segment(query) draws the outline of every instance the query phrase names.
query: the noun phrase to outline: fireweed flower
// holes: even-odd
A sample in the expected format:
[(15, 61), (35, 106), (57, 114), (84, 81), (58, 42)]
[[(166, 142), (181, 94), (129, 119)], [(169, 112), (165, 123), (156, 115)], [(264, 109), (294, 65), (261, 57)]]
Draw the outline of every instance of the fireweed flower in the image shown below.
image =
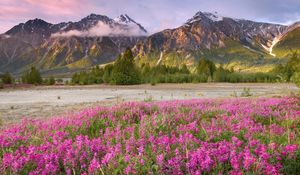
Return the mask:
[(90, 163), (89, 168), (88, 166), (88, 171), (91, 173), (95, 172), (96, 170), (100, 168), (100, 164), (99, 163), (96, 159), (95, 156)]
[(245, 170), (249, 170), (250, 166), (252, 166), (255, 162), (256, 161), (255, 157), (251, 155), (250, 150), (246, 148), (244, 151), (243, 163), (243, 167), (244, 165)]
[(299, 150), (299, 133), (297, 129), (300, 120), (299, 109), (299, 99), (288, 97), (281, 98), (229, 99), (218, 100), (206, 99), (155, 102), (151, 103), (139, 102), (124, 103), (116, 106), (87, 108), (77, 113), (64, 116), (54, 117), (46, 121), (36, 120), (25, 120), (20, 123), (4, 128), (0, 131), (0, 153), (1, 157), (0, 174), (29, 174), (33, 175), (42, 174), (108, 174), (112, 172), (127, 174), (228, 174), (236, 175), (248, 174), (285, 174), (286, 160), (296, 161)]

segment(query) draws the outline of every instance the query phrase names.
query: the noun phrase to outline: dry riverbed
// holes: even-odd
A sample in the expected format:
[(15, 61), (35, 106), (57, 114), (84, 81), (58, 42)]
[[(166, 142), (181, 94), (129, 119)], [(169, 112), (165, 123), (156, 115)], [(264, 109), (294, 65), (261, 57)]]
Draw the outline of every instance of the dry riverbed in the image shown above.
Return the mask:
[(207, 83), (205, 84), (160, 84), (155, 86), (147, 85), (121, 86), (96, 85), (88, 86), (56, 86), (48, 87), (44, 86), (19, 89), (8, 89), (0, 90), (0, 117), (3, 123), (5, 124), (17, 122), (24, 118), (44, 118), (52, 116), (62, 115), (68, 113), (72, 113), (87, 107), (101, 105), (101, 106), (114, 105), (126, 101), (149, 101), (168, 100), (183, 99), (206, 98), (233, 98), (233, 96), (240, 96), (244, 88), (250, 88), (250, 92), (255, 97), (283, 96), (298, 91), (297, 87), (292, 84), (257, 84), (242, 83), (238, 84), (220, 83)]

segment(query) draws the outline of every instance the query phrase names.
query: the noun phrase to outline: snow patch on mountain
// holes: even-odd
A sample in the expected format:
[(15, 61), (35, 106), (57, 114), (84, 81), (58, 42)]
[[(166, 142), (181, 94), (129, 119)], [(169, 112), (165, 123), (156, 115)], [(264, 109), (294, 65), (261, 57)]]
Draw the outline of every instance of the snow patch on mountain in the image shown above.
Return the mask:
[(273, 49), (276, 44), (280, 41), (281, 36), (279, 35), (280, 36), (276, 36), (272, 41), (270, 46), (266, 46), (262, 44), (261, 45), (271, 56), (276, 57), (276, 54), (273, 53)]
[(208, 18), (213, 21), (215, 22), (220, 21), (222, 21), (224, 17), (220, 15), (216, 12), (212, 13), (206, 12), (202, 13)]
[(274, 57), (276, 57), (276, 54), (273, 53), (273, 47), (280, 41), (280, 37), (275, 37), (272, 42), (271, 46), (269, 48), (269, 54), (273, 56)]
[(224, 17), (220, 15), (216, 12), (212, 13), (208, 12), (202, 12), (200, 11), (196, 13), (193, 17), (194, 18), (189, 19), (186, 23), (186, 24), (190, 24), (198, 21), (205, 20), (209, 20), (213, 22), (215, 22), (222, 21)]
[(161, 63), (163, 56), (163, 52), (161, 52), (160, 55), (160, 57), (156, 64), (157, 65), (159, 65)]
[(68, 26), (69, 28), (70, 23), (68, 23), (66, 24), (60, 28), (61, 31), (65, 30)]
[(286, 30), (282, 33), (281, 33), (275, 37), (274, 38), (272, 41), (270, 46), (269, 47), (262, 45), (264, 49), (268, 51), (271, 56), (276, 57), (276, 55), (277, 54), (273, 53), (273, 49), (276, 45), (277, 43), (281, 41), (281, 39), (285, 37), (288, 33), (298, 27), (300, 27), (300, 23), (296, 23), (292, 25)]
[(117, 23), (127, 25), (137, 25), (144, 34), (148, 33), (147, 32), (147, 30), (140, 24), (135, 21), (126, 14), (121, 14), (121, 15), (115, 18), (114, 21)]
[(119, 16), (114, 19), (114, 21), (120, 23), (121, 24), (136, 23), (135, 21), (130, 18), (127, 14), (123, 14)]

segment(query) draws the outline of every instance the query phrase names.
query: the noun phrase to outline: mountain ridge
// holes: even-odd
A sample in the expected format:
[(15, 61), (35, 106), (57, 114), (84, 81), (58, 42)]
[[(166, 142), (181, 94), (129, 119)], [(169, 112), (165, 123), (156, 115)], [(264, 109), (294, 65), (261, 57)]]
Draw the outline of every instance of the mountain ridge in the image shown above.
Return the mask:
[[(125, 48), (130, 47), (134, 52), (137, 64), (141, 64), (150, 63), (150, 65), (164, 64), (171, 66), (180, 66), (185, 63), (192, 69), (200, 58), (206, 58), (214, 61), (219, 64), (224, 64), (235, 69), (245, 71), (269, 71), (276, 65), (285, 60), (281, 58), (288, 57), (292, 47), (296, 51), (300, 45), (292, 46), (282, 41), (293, 31), (298, 32), (296, 29), (300, 27), (299, 22), (289, 26), (262, 22), (257, 22), (249, 20), (232, 18), (220, 15), (216, 12), (212, 13), (199, 11), (191, 18), (186, 21), (183, 25), (173, 29), (166, 29), (156, 33), (149, 35), (145, 28), (126, 14), (122, 14), (113, 19), (106, 16), (92, 13), (78, 21), (74, 22), (64, 22), (53, 24), (37, 18), (15, 26), (0, 36), (0, 71), (21, 72), (33, 65), (44, 71), (48, 72), (52, 70), (65, 70), (74, 71), (78, 69), (84, 69), (95, 65), (104, 64), (114, 61), (117, 56), (123, 52)], [(276, 46), (282, 46), (280, 49)], [(287, 42), (291, 42), (290, 38)], [(299, 36), (295, 34), (293, 36)]]
[[(232, 18), (222, 16), (215, 13), (197, 12), (194, 16), (186, 21), (183, 25), (173, 29), (167, 29), (149, 36), (148, 38), (141, 43), (135, 45), (134, 50), (137, 55), (136, 60), (142, 64), (149, 62), (155, 65), (158, 59), (162, 64), (166, 64), (172, 66), (181, 66), (176, 63), (183, 58), (189, 58), (189, 62), (195, 65), (200, 58), (204, 58), (211, 59), (220, 64), (226, 64), (233, 68), (233, 64), (239, 64), (236, 69), (242, 69), (246, 71), (250, 71), (249, 67), (256, 69), (257, 66), (269, 67), (263, 70), (266, 71), (270, 71), (275, 64), (279, 64), (282, 60), (272, 53), (272, 49), (276, 44), (276, 37), (284, 34), (291, 26), (253, 21), (249, 20)], [(161, 57), (161, 53), (163, 53), (164, 57)]]
[[(43, 70), (66, 68), (86, 68), (98, 64), (110, 62), (127, 47), (131, 47), (146, 36), (147, 32), (143, 26), (135, 21), (127, 15), (125, 16), (131, 20), (126, 23), (121, 23), (104, 15), (98, 15), (93, 13), (75, 22), (64, 22), (52, 24), (37, 18), (15, 26), (0, 36), (0, 68), (1, 72), (7, 71), (19, 73), (23, 71), (31, 66), (35, 66)], [(133, 35), (126, 35), (131, 32)]]

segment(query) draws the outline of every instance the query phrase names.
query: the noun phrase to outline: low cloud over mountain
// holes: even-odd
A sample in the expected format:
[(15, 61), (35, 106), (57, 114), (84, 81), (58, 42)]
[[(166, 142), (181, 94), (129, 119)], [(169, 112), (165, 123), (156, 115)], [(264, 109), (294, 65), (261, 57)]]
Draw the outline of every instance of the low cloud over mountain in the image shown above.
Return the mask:
[(124, 25), (122, 24), (112, 24), (110, 25), (105, 23), (101, 21), (99, 21), (96, 25), (92, 27), (87, 30), (82, 31), (78, 30), (72, 30), (60, 32), (55, 33), (50, 36), (53, 37), (68, 37), (72, 36), (85, 37), (89, 37), (108, 36), (144, 36), (147, 34), (143, 31), (141, 31), (141, 30), (137, 25), (133, 24)]

